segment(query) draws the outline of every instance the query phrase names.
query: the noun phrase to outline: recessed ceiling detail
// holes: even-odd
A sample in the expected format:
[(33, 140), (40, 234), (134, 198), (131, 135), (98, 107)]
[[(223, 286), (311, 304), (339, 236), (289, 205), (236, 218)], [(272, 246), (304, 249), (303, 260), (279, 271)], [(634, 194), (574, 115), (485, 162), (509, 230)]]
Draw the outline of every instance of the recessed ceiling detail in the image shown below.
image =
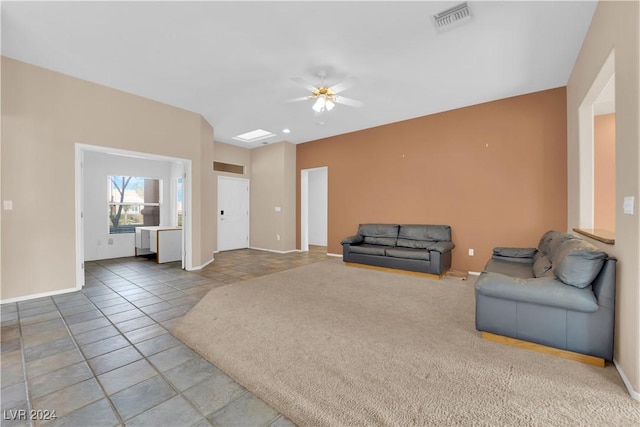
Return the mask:
[(256, 129), (256, 130), (244, 133), (233, 137), (233, 139), (243, 142), (248, 143), (254, 142), (275, 136), (275, 134), (265, 130), (261, 129)]

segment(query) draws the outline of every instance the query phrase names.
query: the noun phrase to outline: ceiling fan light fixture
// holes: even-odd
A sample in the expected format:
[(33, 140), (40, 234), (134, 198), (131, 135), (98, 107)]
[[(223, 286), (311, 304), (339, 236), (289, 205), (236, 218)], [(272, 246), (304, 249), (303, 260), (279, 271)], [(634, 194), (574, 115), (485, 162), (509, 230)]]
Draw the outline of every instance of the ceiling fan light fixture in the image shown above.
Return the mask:
[(325, 110), (325, 101), (323, 97), (318, 97), (316, 101), (312, 107), (313, 110), (319, 113)]
[(331, 111), (335, 105), (331, 100), (327, 99), (325, 103), (325, 107), (327, 111)]

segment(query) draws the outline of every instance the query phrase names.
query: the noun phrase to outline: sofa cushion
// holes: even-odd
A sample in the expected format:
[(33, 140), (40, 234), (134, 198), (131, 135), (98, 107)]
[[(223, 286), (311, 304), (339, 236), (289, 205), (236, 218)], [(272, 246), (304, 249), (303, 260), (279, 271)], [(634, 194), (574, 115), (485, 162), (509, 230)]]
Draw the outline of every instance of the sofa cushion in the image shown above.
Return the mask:
[(554, 237), (565, 234), (554, 230), (550, 230), (543, 234), (538, 244), (538, 250), (544, 255), (549, 255), (549, 246)]
[(400, 226), (396, 224), (360, 224), (358, 230), (358, 234), (363, 236), (376, 237), (389, 237), (398, 238), (398, 231)]
[(389, 246), (395, 246), (398, 234), (399, 225), (393, 224), (360, 224), (358, 230), (358, 235), (364, 236), (364, 242), (367, 244)]
[(420, 249), (405, 248), (401, 247), (394, 248), (386, 248), (386, 255), (390, 257), (399, 258), (410, 259), (423, 260), (430, 261), (430, 253), (428, 250)]
[(409, 248), (419, 249), (423, 249), (427, 248), (427, 246), (431, 244), (431, 242), (424, 240), (415, 240), (400, 238), (398, 238), (397, 241), (396, 245), (400, 247)]
[(451, 241), (451, 227), (447, 225), (420, 225), (411, 224), (407, 225), (401, 225), (399, 229), (398, 236), (399, 239), (422, 241)]
[(552, 261), (556, 277), (566, 284), (581, 288), (589, 286), (593, 281), (601, 269), (607, 254), (592, 244), (581, 239), (577, 238), (566, 240), (559, 246)]
[(531, 264), (520, 263), (516, 262), (502, 260), (494, 258), (491, 258), (485, 266), (485, 271), (490, 272), (498, 273), (512, 277), (527, 278), (532, 278), (534, 277)]
[(560, 247), (565, 241), (577, 239), (577, 237), (567, 233), (559, 233), (554, 235), (549, 243), (547, 256), (548, 255), (552, 263), (552, 264), (556, 263), (558, 251)]
[(493, 254), (498, 256), (518, 258), (532, 258), (536, 253), (538, 249), (532, 248), (526, 248), (504, 247), (497, 247), (493, 249)]
[(552, 266), (550, 259), (545, 255), (540, 256), (535, 259), (533, 266), (533, 273), (535, 277), (543, 277), (547, 271), (551, 270)]
[(365, 243), (360, 245), (350, 246), (350, 252), (354, 253), (370, 255), (374, 255), (385, 256), (385, 249), (389, 247), (385, 246), (377, 245), (370, 245)]
[(372, 245), (391, 246), (395, 246), (396, 244), (397, 239), (393, 237), (375, 237), (365, 236), (364, 239), (364, 243)]

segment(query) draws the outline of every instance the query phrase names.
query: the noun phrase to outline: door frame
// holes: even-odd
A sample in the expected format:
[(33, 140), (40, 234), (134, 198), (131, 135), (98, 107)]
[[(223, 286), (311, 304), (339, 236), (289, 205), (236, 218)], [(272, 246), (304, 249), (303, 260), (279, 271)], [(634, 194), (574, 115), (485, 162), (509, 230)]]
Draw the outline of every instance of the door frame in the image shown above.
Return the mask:
[(234, 177), (228, 176), (218, 175), (217, 186), (216, 213), (216, 246), (217, 248), (216, 252), (220, 252), (220, 217), (219, 213), (220, 209), (220, 184), (221, 180), (230, 180), (241, 181), (246, 182), (247, 188), (247, 227), (246, 225), (247, 239), (246, 248), (250, 248), (250, 211), (251, 213), (250, 204), (250, 180), (247, 178)]
[[(301, 170), (301, 181), (301, 227), (300, 231), (301, 241), (301, 245), (300, 250), (304, 252), (309, 251), (309, 173), (321, 170), (326, 170), (327, 180), (327, 211), (328, 209), (328, 194), (329, 188), (328, 184), (329, 176), (328, 166), (323, 166), (319, 167), (311, 168)], [(327, 214), (327, 235), (329, 226), (328, 221), (328, 211)]]
[(76, 290), (83, 289), (85, 283), (84, 258), (84, 200), (83, 187), (84, 183), (83, 164), (84, 152), (92, 151), (115, 155), (134, 157), (166, 162), (176, 162), (183, 164), (183, 238), (182, 269), (193, 270), (192, 249), (192, 187), (191, 183), (192, 175), (192, 161), (188, 159), (138, 152), (102, 146), (98, 146), (80, 143), (75, 143), (75, 150), (75, 242), (76, 274)]

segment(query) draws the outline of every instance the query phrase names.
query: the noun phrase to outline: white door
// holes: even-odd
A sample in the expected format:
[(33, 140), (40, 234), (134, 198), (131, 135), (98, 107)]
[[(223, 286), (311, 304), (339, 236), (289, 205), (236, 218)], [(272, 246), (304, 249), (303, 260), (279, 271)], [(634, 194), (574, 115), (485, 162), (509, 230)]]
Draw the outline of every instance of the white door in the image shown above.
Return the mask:
[(248, 248), (249, 234), (249, 181), (245, 179), (222, 177), (218, 177), (218, 250), (221, 251), (244, 248)]

